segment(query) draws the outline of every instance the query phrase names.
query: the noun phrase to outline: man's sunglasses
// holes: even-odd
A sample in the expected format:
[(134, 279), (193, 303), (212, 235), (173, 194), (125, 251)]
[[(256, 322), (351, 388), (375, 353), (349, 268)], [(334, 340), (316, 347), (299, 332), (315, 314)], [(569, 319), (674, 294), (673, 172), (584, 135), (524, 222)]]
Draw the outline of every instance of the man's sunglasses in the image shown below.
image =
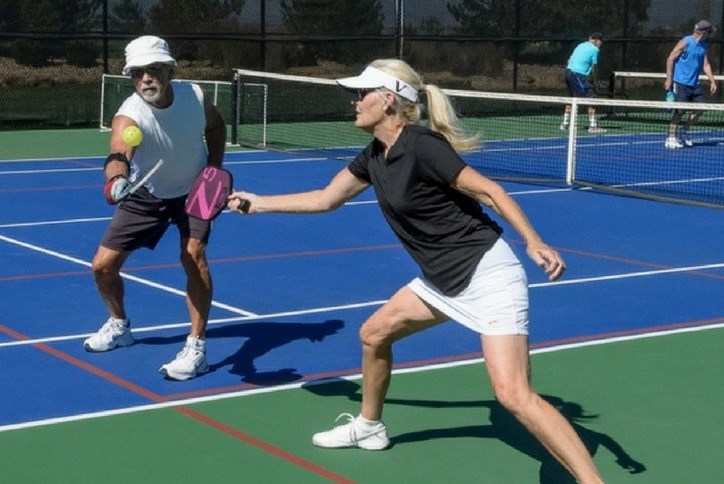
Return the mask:
[(145, 72), (152, 77), (158, 77), (162, 73), (165, 66), (161, 65), (152, 65), (141, 68), (132, 68), (130, 71), (130, 77), (133, 79), (138, 79), (142, 78)]

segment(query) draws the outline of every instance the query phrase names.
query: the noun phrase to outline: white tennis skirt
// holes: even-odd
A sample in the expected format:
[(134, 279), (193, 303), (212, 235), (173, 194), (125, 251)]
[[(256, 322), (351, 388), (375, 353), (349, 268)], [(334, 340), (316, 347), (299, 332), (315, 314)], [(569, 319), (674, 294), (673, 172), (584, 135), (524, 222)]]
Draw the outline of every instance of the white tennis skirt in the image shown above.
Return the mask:
[(483, 257), (477, 267), (468, 286), (459, 294), (453, 297), (446, 296), (425, 278), (416, 278), (407, 286), (423, 300), (450, 318), (481, 334), (488, 335), (528, 335), (528, 284), (525, 272), (518, 258), (504, 239), (500, 238)]

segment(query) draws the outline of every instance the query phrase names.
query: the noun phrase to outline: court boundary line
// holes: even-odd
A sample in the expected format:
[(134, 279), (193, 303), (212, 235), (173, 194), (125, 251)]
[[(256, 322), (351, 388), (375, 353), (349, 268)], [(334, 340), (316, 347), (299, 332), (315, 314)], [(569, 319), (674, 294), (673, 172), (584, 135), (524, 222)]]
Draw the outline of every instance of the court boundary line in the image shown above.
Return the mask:
[[(69, 262), (88, 267), (93, 266), (90, 262), (55, 251), (5, 236), (0, 233), (0, 241), (12, 244)], [(186, 292), (172, 287), (168, 286), (124, 272), (119, 273), (125, 279), (135, 282), (179, 296), (186, 297)], [(245, 316), (255, 316), (255, 313), (251, 312), (213, 300), (211, 300), (211, 306), (227, 310), (231, 312)]]
[[(307, 380), (271, 387), (257, 388), (176, 400), (82, 414), (31, 421), (13, 424), (0, 425), (0, 433), (8, 431), (42, 427), (67, 423), (142, 412), (152, 410), (179, 407), (201, 403), (301, 388), (304, 385), (329, 383), (340, 379), (345, 380), (357, 380), (363, 378), (359, 372), (351, 375), (328, 376), (320, 379), (315, 379), (313, 375)], [(614, 336), (605, 338), (595, 338), (569, 343), (562, 343), (530, 349), (530, 355), (549, 353), (635, 340), (653, 338), (679, 334), (720, 329), (724, 328), (724, 318), (717, 318), (713, 320), (705, 320), (703, 325), (693, 325), (680, 327), (682, 323), (675, 323), (676, 328), (628, 334), (624, 331)], [(414, 373), (483, 363), (485, 358), (481, 357), (468, 358), (457, 361), (451, 361), (404, 368), (395, 368), (391, 373), (396, 374)]]
[[(528, 284), (529, 289), (571, 285), (593, 282), (597, 282), (680, 273), (696, 273), (700, 271), (724, 268), (724, 263), (715, 263), (692, 266), (678, 267), (670, 267), (636, 261), (620, 260), (622, 262), (657, 267), (653, 270), (632, 272), (573, 279), (564, 279), (552, 282), (545, 282)], [(211, 306), (241, 315), (237, 317), (209, 319), (208, 325), (274, 318), (289, 316), (294, 316), (380, 305), (384, 304), (387, 300), (368, 301), (349, 305), (334, 306), (263, 314), (256, 313), (240, 309), (214, 300)], [(5, 236), (0, 233), (0, 241), (16, 245), (86, 267), (90, 267), (91, 263), (65, 254)], [(92, 334), (80, 334), (41, 338), (29, 340), (5, 342), (0, 343), (0, 347), (13, 346), (24, 344), (39, 344), (51, 342), (86, 338)], [(172, 287), (163, 285), (153, 281), (122, 272), (122, 277), (141, 284), (185, 297), (185, 292)], [(177, 329), (189, 327), (191, 322), (186, 322), (133, 328), (135, 332), (145, 332), (170, 329)], [(572, 249), (571, 252), (582, 253)]]
[[(703, 270), (724, 268), (724, 263), (713, 264), (675, 268), (665, 268), (654, 270), (600, 276), (529, 284), (529, 289), (534, 289), (568, 285), (582, 284), (592, 282), (601, 282), (624, 279), (682, 273), (695, 273)], [(208, 326), (241, 322), (255, 321), (274, 318), (305, 315), (383, 305), (388, 300), (376, 300), (344, 305), (322, 307), (262, 314), (252, 313), (239, 317), (233, 317), (209, 319)], [(95, 333), (78, 334), (5, 342), (0, 342), (0, 348), (12, 346), (27, 345), (83, 339), (88, 337)], [(191, 323), (187, 321), (180, 323), (172, 323), (160, 325), (133, 327), (133, 331), (137, 333), (149, 332), (163, 330), (188, 328)], [(4, 237), (0, 235), (0, 241)]]

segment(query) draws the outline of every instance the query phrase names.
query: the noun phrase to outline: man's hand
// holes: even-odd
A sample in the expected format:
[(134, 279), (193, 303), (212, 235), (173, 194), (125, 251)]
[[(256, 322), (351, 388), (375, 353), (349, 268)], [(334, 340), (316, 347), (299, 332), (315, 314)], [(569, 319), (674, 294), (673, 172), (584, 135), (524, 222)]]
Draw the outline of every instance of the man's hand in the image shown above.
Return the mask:
[(123, 175), (117, 175), (108, 180), (104, 188), (104, 195), (108, 203), (112, 205), (118, 203), (124, 196), (126, 190), (130, 184), (126, 177)]

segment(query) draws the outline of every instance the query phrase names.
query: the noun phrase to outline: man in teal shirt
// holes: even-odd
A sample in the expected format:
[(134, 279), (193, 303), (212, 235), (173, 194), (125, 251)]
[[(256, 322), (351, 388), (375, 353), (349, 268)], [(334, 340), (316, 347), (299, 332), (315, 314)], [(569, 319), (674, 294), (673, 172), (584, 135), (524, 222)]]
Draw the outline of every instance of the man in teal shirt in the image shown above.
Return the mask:
[[(701, 20), (695, 25), (693, 34), (683, 38), (678, 42), (669, 55), (666, 62), (666, 78), (664, 87), (667, 91), (673, 90), (676, 102), (692, 102), (701, 103), (705, 102), (705, 96), (699, 81), (700, 74), (703, 70), (710, 82), (710, 93), (714, 94), (717, 90), (717, 86), (712, 69), (707, 56), (708, 44), (706, 40), (715, 30), (712, 24), (706, 20)], [(703, 111), (698, 111), (690, 114), (682, 127), (678, 130), (683, 114), (681, 110), (674, 110), (665, 147), (669, 149), (676, 149), (693, 146), (693, 142), (688, 133), (690, 126), (697, 122)]]
[[(603, 42), (603, 35), (599, 32), (594, 32), (589, 37), (588, 41), (581, 43), (575, 48), (568, 61), (564, 76), (568, 92), (570, 97), (591, 97), (593, 93), (589, 81), (593, 68), (598, 62), (598, 57), (600, 48)], [(588, 129), (588, 133), (600, 133), (606, 131), (597, 125), (594, 106), (588, 106), (588, 116), (589, 120)], [(568, 130), (571, 116), (571, 106), (567, 105), (565, 109), (563, 121), (559, 128), (562, 130)]]

